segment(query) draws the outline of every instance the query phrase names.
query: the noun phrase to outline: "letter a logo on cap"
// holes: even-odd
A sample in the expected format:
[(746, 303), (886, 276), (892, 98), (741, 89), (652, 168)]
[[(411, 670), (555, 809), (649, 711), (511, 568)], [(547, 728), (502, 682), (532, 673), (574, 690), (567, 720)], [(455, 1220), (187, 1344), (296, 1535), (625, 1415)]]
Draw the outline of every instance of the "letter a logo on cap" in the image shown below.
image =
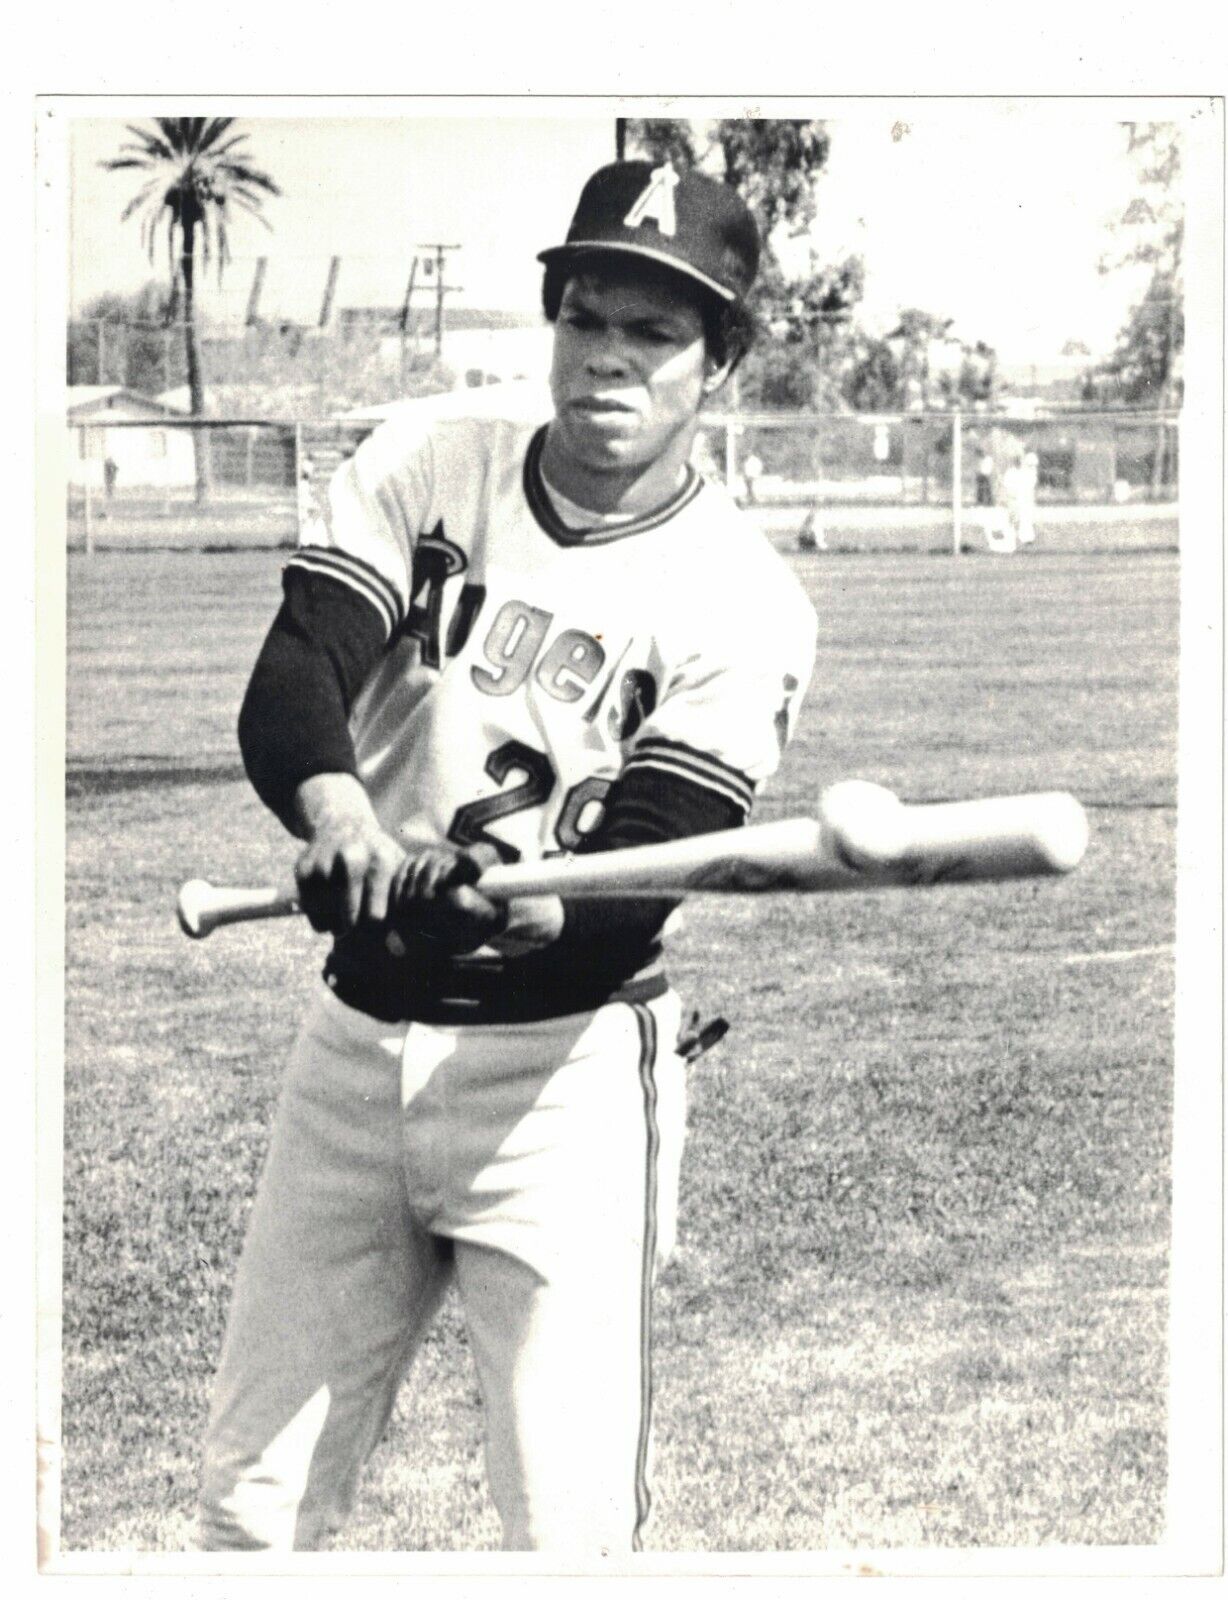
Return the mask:
[(674, 191), (681, 180), (669, 162), (653, 170), (648, 183), (623, 220), (626, 227), (637, 227), (649, 220), (655, 221), (661, 234), (672, 236), (676, 234), (677, 227), (674, 198)]

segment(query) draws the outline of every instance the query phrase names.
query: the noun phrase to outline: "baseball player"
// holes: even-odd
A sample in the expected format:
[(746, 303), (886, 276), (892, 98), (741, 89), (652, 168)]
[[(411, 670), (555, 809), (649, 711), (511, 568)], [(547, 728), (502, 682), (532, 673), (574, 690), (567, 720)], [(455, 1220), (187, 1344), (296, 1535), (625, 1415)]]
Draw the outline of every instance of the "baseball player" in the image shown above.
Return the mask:
[(1039, 465), (1037, 452), (1027, 451), (1023, 456), (1019, 480), (1016, 517), (1018, 529), (1018, 544), (1023, 545), (1036, 543), (1035, 515)]
[(501, 908), (475, 886), (485, 864), (658, 841), (741, 824), (782, 754), (813, 666), (815, 616), (785, 564), (689, 461), (699, 410), (745, 352), (759, 239), (736, 192), (702, 176), (631, 160), (600, 169), (584, 187), (565, 244), (543, 251), (545, 315), (554, 324), (553, 417), (541, 428), (491, 418), (384, 424), (335, 475), (323, 515), (285, 567), (283, 602), (256, 663), (240, 717), (240, 745), (255, 789), (303, 844), (295, 872), (303, 909), (333, 939), (322, 982), (293, 1050), (238, 1272), (205, 1446), (201, 1540), (208, 1549), (318, 1549), (340, 1525), (423, 1332), (448, 1285), (457, 1287), (483, 1397), (488, 1479), (507, 1549), (616, 1554), (637, 1548), (649, 1511), (652, 1275), (672, 1247), (685, 1110), (681, 1007), (663, 968), (662, 939), (669, 903), (525, 899)]
[(1034, 455), (1017, 447), (1012, 454), (1011, 463), (1003, 475), (1003, 491), (1007, 522), (1007, 537), (1004, 543), (1013, 551), (1020, 546), (1036, 541), (1034, 524), (1036, 475)]

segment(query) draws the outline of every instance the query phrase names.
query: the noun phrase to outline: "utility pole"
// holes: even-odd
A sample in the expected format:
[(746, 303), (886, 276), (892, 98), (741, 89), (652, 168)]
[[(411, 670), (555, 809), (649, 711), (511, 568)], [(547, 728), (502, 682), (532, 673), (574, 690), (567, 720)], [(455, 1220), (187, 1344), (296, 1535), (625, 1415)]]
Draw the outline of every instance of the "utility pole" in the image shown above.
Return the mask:
[(399, 351), (399, 379), (402, 387), (406, 384), (409, 340), (412, 329), (412, 314), (413, 296), (419, 261), (419, 257), (416, 251), (413, 256), (399, 321), (400, 344)]
[(334, 255), (331, 259), (320, 311), (318, 325), (322, 329), (328, 328), (332, 318), (334, 302), (342, 258)]
[(253, 326), (259, 321), (259, 307), (269, 258), (262, 256), (257, 258), (245, 316), (245, 326)]
[[(459, 245), (434, 242), (416, 246), (417, 250), (429, 253), (423, 263), (423, 278), (434, 278), (435, 306), (434, 338), (436, 361), (442, 361), (444, 322), (444, 303), (446, 294), (457, 292), (459, 286), (446, 283), (446, 271), (447, 253), (460, 249)], [(412, 273), (402, 318), (408, 320), (410, 295), (413, 289), (414, 281)]]
[(403, 342), (411, 330), (412, 302), (419, 262), (419, 257), (415, 251), (411, 264), (410, 273), (402, 305), (399, 328)]

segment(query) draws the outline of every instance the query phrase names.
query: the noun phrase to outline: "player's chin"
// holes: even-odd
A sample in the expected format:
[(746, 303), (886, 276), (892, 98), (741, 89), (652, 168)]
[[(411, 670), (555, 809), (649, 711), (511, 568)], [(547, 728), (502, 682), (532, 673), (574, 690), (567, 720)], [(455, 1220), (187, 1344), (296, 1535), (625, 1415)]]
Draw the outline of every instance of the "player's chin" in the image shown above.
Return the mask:
[(643, 448), (644, 421), (637, 413), (627, 410), (589, 411), (581, 407), (569, 406), (561, 411), (558, 418), (568, 441), (577, 454), (621, 457)]

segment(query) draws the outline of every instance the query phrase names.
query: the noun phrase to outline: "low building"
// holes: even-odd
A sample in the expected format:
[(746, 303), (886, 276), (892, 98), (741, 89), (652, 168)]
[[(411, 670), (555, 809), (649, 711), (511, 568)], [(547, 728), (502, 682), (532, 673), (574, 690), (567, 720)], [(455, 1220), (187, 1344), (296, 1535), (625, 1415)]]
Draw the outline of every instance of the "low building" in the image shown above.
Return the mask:
[(67, 419), (71, 440), (68, 471), (69, 486), (104, 493), (136, 489), (193, 487), (196, 476), (193, 440), (188, 430), (159, 426), (161, 422), (178, 417), (177, 409), (153, 397), (115, 385), (79, 385), (68, 387)]

